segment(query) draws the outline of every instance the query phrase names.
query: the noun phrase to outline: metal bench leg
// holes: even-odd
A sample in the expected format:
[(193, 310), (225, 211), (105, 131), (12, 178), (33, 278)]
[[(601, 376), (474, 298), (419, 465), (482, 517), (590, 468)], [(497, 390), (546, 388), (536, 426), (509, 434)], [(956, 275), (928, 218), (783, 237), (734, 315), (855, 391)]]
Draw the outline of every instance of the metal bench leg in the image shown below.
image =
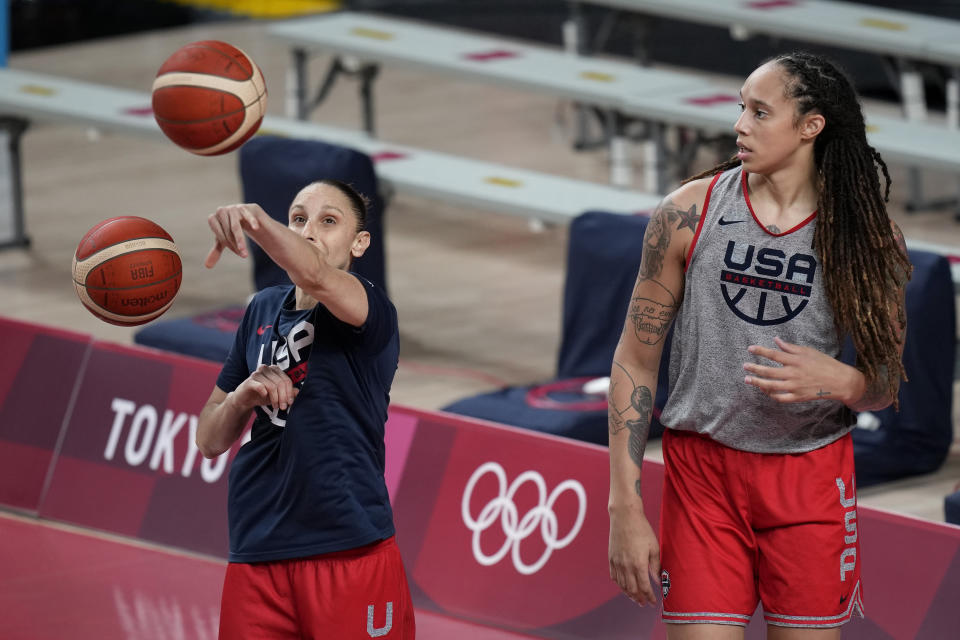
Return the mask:
[[(9, 191), (6, 203), (0, 202), (0, 249), (30, 246), (30, 241), (25, 232), (20, 144), (21, 137), (28, 127), (28, 121), (19, 118), (0, 117), (0, 137), (7, 137), (6, 159)], [(2, 178), (4, 160), (0, 160), (0, 178)], [(3, 210), (9, 205), (9, 211)]]
[(647, 189), (656, 194), (667, 194), (674, 187), (669, 165), (669, 151), (667, 147), (667, 126), (661, 123), (650, 123), (650, 137), (653, 147), (653, 172), (648, 174), (652, 179), (653, 184), (648, 184)]
[(301, 48), (293, 48), (292, 53), (292, 63), (287, 72), (287, 96), (285, 112), (287, 117), (305, 121), (309, 116), (309, 108), (307, 104), (307, 52)]
[(375, 124), (375, 115), (373, 89), (373, 84), (379, 72), (379, 67), (374, 64), (367, 64), (362, 67), (359, 72), (361, 79), (360, 93), (363, 106), (363, 126), (365, 131), (372, 137), (376, 137)]
[[(898, 60), (900, 93), (905, 118), (909, 121), (916, 122), (922, 122), (926, 120), (927, 113), (922, 76), (914, 65), (904, 60)], [(924, 207), (923, 197), (922, 172), (917, 168), (911, 166), (908, 170), (908, 189), (909, 197), (906, 209), (910, 211)]]
[[(587, 55), (586, 27), (580, 2), (572, 1), (569, 5), (569, 16), (562, 26), (562, 40), (565, 52), (575, 56)], [(575, 148), (588, 144), (587, 111), (581, 104), (573, 103), (574, 129), (573, 139)]]
[(950, 75), (946, 82), (945, 94), (946, 96), (946, 109), (947, 127), (951, 130), (957, 130), (960, 126), (960, 67), (955, 67), (950, 70)]
[(625, 118), (618, 112), (610, 110), (608, 126), (610, 174), (610, 182), (613, 186), (627, 188), (631, 186), (633, 179), (633, 168), (631, 154), (631, 141), (627, 135)]
[[(960, 67), (954, 67), (950, 69), (950, 76), (947, 80), (945, 91), (946, 101), (946, 106), (947, 126), (949, 130), (954, 131), (960, 129)], [(954, 220), (960, 223), (960, 180), (957, 183), (957, 195), (954, 204)]]
[(310, 113), (324, 101), (341, 75), (359, 78), (363, 128), (371, 137), (375, 136), (375, 123), (373, 97), (373, 84), (379, 72), (379, 65), (362, 62), (351, 56), (335, 57), (331, 62), (318, 88), (315, 96), (311, 98), (307, 97), (306, 54), (305, 50), (294, 50), (293, 74), (290, 81), (292, 87), (288, 108), (292, 106), (296, 109), (296, 118), (304, 121), (309, 120)]

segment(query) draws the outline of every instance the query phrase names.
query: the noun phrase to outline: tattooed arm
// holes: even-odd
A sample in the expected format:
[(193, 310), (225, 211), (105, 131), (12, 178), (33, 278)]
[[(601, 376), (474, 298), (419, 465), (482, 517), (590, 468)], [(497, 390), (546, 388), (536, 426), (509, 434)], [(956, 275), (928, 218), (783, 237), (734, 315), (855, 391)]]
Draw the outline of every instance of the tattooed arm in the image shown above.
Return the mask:
[(688, 183), (663, 200), (651, 217), (644, 237), (641, 264), (612, 366), (608, 401), (611, 484), (608, 508), (610, 519), (610, 541), (609, 556), (611, 577), (629, 597), (641, 605), (658, 601), (649, 580), (659, 581), (659, 549), (656, 537), (644, 514), (641, 492), (641, 468), (647, 441), (665, 335), (678, 310), (683, 293), (685, 257), (696, 229), (708, 181), (702, 180)]

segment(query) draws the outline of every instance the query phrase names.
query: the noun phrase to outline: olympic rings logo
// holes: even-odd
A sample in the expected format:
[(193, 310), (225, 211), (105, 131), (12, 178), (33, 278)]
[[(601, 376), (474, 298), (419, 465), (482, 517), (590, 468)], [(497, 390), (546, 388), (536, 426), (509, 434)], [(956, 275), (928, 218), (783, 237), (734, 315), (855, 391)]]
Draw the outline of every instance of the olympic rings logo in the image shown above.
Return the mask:
[[(507, 487), (506, 474), (502, 466), (495, 462), (487, 462), (476, 469), (468, 481), (464, 491), (461, 506), (463, 523), (472, 531), (472, 551), (477, 562), (486, 567), (497, 563), (510, 551), (515, 568), (521, 574), (530, 575), (540, 570), (546, 563), (553, 551), (568, 546), (579, 532), (585, 519), (587, 502), (585, 489), (578, 481), (569, 479), (559, 484), (548, 496), (545, 481), (539, 473), (529, 470), (522, 473)], [(558, 519), (552, 508), (557, 500), (565, 491), (572, 491), (578, 498), (578, 512), (574, 524), (563, 538), (558, 538)], [(470, 513), (470, 501), (476, 484), (486, 473), (492, 473), (497, 478), (499, 486), (498, 494), (482, 508), (475, 520)], [(546, 548), (539, 559), (532, 564), (525, 564), (520, 555), (520, 545), (522, 541), (532, 535), (538, 526)], [(499, 519), (506, 538), (501, 548), (491, 555), (484, 554), (480, 546), (480, 539), (483, 532), (492, 526)], [(538, 503), (520, 518), (513, 498), (521, 486), (531, 481), (538, 490)]]

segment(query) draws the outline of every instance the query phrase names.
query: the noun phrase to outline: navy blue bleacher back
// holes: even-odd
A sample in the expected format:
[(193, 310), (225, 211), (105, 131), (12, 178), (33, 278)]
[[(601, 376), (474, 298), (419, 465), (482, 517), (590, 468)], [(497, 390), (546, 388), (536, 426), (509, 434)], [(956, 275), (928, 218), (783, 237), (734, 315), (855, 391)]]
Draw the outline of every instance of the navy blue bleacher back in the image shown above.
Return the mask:
[[(556, 378), (539, 385), (511, 387), (462, 399), (444, 407), (447, 411), (600, 444), (607, 443), (607, 413), (604, 399), (593, 397), (595, 408), (584, 408), (592, 397), (572, 392), (568, 387), (562, 392), (548, 394), (555, 402), (544, 402), (540, 391), (545, 388), (565, 386), (557, 382), (610, 375), (614, 350), (619, 339), (640, 264), (644, 235), (649, 218), (597, 211), (580, 214), (570, 225), (564, 293), (562, 331)], [(667, 335), (661, 363), (654, 417), (651, 426), (651, 437), (661, 436), (663, 428), (656, 417), (666, 401), (670, 335)], [(539, 403), (530, 402), (533, 397), (541, 398)]]
[(907, 331), (903, 362), (909, 380), (901, 383), (898, 413), (892, 407), (873, 413), (879, 420), (879, 426), (873, 430), (858, 428), (853, 431), (857, 484), (862, 486), (935, 471), (945, 460), (953, 437), (952, 406), (956, 340), (956, 319), (954, 289), (949, 262), (946, 257), (926, 251), (910, 250), (908, 255), (915, 269), (906, 291)]
[(960, 525), (960, 490), (950, 494), (944, 498), (945, 521), (952, 524)]
[[(648, 216), (628, 216), (604, 212), (587, 212), (576, 218), (570, 225), (567, 261), (567, 270), (564, 291), (562, 335), (557, 367), (557, 378), (609, 375), (614, 351), (618, 342), (641, 261), (643, 238), (648, 221)], [(664, 360), (669, 359), (669, 351), (664, 351)]]
[[(371, 234), (371, 243), (364, 256), (354, 262), (352, 269), (386, 291), (386, 282), (383, 225), (383, 201), (379, 194), (376, 174), (370, 156), (355, 150), (314, 140), (299, 140), (261, 134), (243, 145), (239, 152), (239, 167), (242, 183), (244, 202), (258, 203), (273, 218), (287, 225), (289, 207), (296, 194), (305, 186), (314, 181), (326, 178), (348, 183), (370, 200), (367, 218), (367, 229)], [(257, 246), (248, 240), (252, 258), (254, 286), (258, 290), (271, 286), (290, 283), (287, 275)]]

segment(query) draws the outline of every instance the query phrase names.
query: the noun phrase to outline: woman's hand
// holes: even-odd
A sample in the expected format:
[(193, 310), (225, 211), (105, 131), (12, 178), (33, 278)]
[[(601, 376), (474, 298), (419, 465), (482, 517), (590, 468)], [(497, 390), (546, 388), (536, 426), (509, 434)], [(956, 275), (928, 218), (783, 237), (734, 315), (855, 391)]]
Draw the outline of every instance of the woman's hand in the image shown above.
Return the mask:
[(204, 262), (206, 268), (211, 268), (218, 262), (224, 248), (228, 249), (242, 258), (246, 258), (248, 254), (245, 238), (245, 231), (255, 231), (260, 228), (263, 217), (267, 215), (258, 204), (237, 204), (218, 208), (216, 212), (208, 216), (208, 224), (215, 237), (215, 243)]
[(630, 599), (642, 606), (646, 604), (657, 605), (657, 595), (652, 584), (660, 584), (660, 551), (656, 535), (642, 511), (616, 516), (611, 514), (608, 552), (610, 577)]
[(792, 344), (778, 338), (774, 338), (779, 350), (755, 345), (748, 347), (749, 353), (775, 362), (781, 366), (769, 366), (746, 362), (742, 367), (750, 374), (745, 377), (745, 383), (754, 386), (779, 402), (788, 403), (827, 399), (847, 403), (856, 383), (853, 376), (862, 375), (853, 368), (813, 348)]
[(235, 402), (242, 408), (247, 410), (262, 405), (269, 405), (276, 409), (285, 410), (291, 405), (299, 391), (293, 384), (289, 376), (277, 366), (261, 364), (255, 371), (234, 390)]

